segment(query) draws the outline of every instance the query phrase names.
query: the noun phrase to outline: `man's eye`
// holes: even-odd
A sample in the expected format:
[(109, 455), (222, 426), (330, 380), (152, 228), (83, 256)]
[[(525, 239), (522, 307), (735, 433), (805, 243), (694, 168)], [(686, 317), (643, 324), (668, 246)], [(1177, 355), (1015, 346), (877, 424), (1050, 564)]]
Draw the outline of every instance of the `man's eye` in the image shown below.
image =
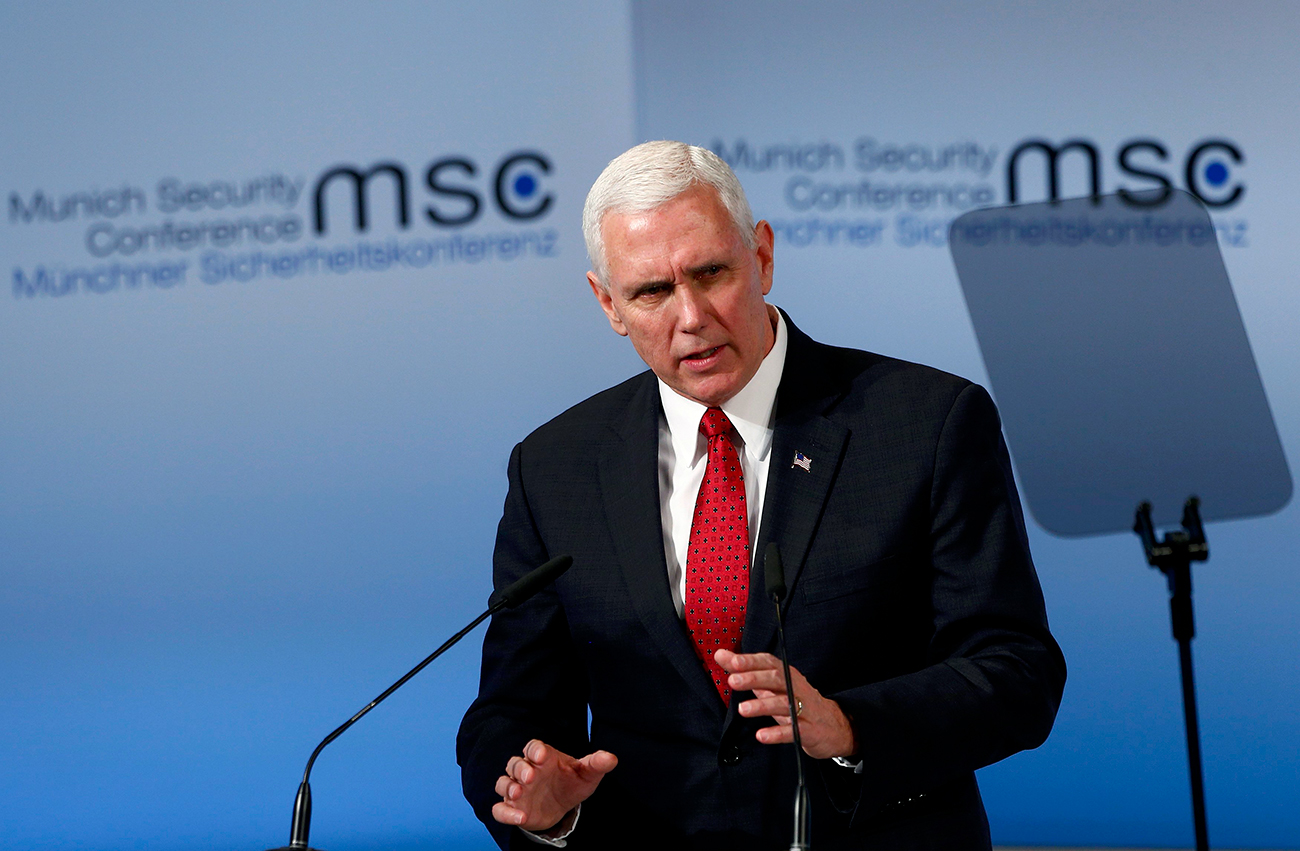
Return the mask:
[(722, 270), (722, 266), (715, 264), (705, 268), (702, 274), (706, 277), (710, 277), (718, 275)]

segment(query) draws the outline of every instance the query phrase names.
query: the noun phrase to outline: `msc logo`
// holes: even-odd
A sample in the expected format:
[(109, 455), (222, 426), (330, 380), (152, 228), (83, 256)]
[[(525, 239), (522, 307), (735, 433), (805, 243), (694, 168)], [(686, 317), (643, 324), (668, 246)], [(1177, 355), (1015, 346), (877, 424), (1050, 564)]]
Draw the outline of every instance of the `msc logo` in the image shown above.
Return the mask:
[[(398, 162), (384, 160), (364, 171), (351, 165), (340, 165), (326, 171), (316, 180), (314, 190), (314, 232), (319, 235), (326, 231), (329, 220), (327, 212), (328, 189), (336, 181), (351, 185), (355, 230), (365, 232), (369, 227), (369, 186), (372, 179), (381, 178), (391, 188), (396, 222), (403, 230), (410, 225), (410, 198), (406, 168)], [(430, 164), (424, 173), (424, 184), (433, 198), (421, 211), (432, 226), (458, 226), (470, 224), (482, 214), (489, 191), (474, 185), (480, 170), (475, 161), (467, 157), (456, 156), (440, 159)], [(506, 156), (492, 171), (488, 182), (491, 200), (503, 216), (523, 222), (542, 216), (553, 204), (553, 195), (543, 191), (543, 178), (551, 172), (551, 163), (543, 154), (533, 151), (519, 151)]]
[[(1233, 169), (1244, 163), (1244, 156), (1236, 145), (1226, 139), (1208, 139), (1193, 145), (1183, 159), (1182, 175), (1186, 189), (1210, 208), (1226, 208), (1238, 203), (1245, 190), (1244, 183), (1233, 179)], [(1098, 199), (1102, 193), (1102, 167), (1098, 147), (1087, 139), (1075, 138), (1058, 145), (1039, 139), (1025, 140), (1010, 153), (1006, 166), (1007, 203), (1015, 203), (1019, 200), (1018, 183), (1020, 159), (1032, 154), (1040, 156), (1046, 167), (1046, 192), (1049, 200), (1059, 200), (1061, 163), (1069, 153), (1072, 161), (1082, 160), (1086, 165), (1091, 197)], [(1158, 140), (1141, 138), (1126, 142), (1117, 150), (1116, 163), (1122, 173), (1155, 185), (1119, 186), (1116, 192), (1127, 204), (1140, 207), (1153, 207), (1164, 203), (1172, 192), (1173, 182), (1161, 166), (1169, 160), (1168, 149)]]

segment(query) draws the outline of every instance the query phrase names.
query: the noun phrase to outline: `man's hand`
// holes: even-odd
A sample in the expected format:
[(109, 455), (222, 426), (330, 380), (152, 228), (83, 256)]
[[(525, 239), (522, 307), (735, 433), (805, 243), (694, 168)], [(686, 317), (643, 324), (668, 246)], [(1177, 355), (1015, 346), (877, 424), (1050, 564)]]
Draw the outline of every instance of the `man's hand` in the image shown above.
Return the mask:
[(534, 738), (525, 745), (522, 756), (515, 756), (508, 761), (504, 775), (498, 779), (494, 790), (504, 799), (493, 806), (492, 813), (496, 821), (536, 832), (545, 831), (555, 826), (573, 809), (592, 794), (603, 777), (617, 765), (618, 759), (611, 753), (601, 750), (580, 759), (576, 759)]
[[(756, 698), (739, 703), (738, 712), (745, 717), (772, 716), (777, 724), (756, 731), (757, 741), (766, 744), (790, 743), (794, 740), (783, 670), (780, 660), (768, 653), (738, 654), (724, 649), (715, 652), (715, 661), (729, 673), (728, 684), (733, 691), (749, 690), (754, 692)], [(813, 758), (851, 757), (857, 754), (857, 742), (849, 720), (836, 701), (823, 697), (792, 665), (791, 678), (796, 700), (803, 708), (798, 714), (799, 730), (804, 751)]]

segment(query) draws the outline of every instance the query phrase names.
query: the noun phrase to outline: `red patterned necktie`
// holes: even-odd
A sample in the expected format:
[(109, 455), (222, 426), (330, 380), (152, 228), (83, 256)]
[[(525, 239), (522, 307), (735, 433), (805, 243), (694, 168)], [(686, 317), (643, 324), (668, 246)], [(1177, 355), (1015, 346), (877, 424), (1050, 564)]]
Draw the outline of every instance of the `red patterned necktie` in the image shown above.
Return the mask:
[(733, 426), (721, 409), (712, 406), (703, 415), (699, 428), (708, 438), (707, 468), (697, 497), (690, 535), (686, 563), (685, 619), (698, 655), (714, 682), (724, 703), (729, 703), (731, 691), (726, 684), (727, 673), (714, 661), (713, 652), (720, 648), (737, 651), (743, 629), (747, 596), (750, 553), (744, 479), (737, 451), (731, 437)]

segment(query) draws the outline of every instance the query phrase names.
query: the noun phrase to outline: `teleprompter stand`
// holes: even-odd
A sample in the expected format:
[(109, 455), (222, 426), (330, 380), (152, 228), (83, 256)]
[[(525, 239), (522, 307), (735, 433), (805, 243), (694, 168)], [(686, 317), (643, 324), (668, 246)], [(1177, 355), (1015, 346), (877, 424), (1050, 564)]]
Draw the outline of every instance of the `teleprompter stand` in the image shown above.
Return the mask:
[(1186, 501), (1181, 522), (1182, 530), (1169, 532), (1158, 542), (1151, 518), (1151, 504), (1143, 501), (1137, 509), (1133, 530), (1140, 536), (1149, 566), (1158, 568), (1167, 578), (1170, 591), (1170, 604), (1173, 635), (1179, 646), (1182, 691), (1191, 787), (1196, 846), (1197, 851), (1209, 851), (1208, 840), (1191, 643), (1195, 633), (1192, 598), (1191, 561), (1206, 561), (1210, 553), (1199, 511), (1199, 500), (1194, 495)]

